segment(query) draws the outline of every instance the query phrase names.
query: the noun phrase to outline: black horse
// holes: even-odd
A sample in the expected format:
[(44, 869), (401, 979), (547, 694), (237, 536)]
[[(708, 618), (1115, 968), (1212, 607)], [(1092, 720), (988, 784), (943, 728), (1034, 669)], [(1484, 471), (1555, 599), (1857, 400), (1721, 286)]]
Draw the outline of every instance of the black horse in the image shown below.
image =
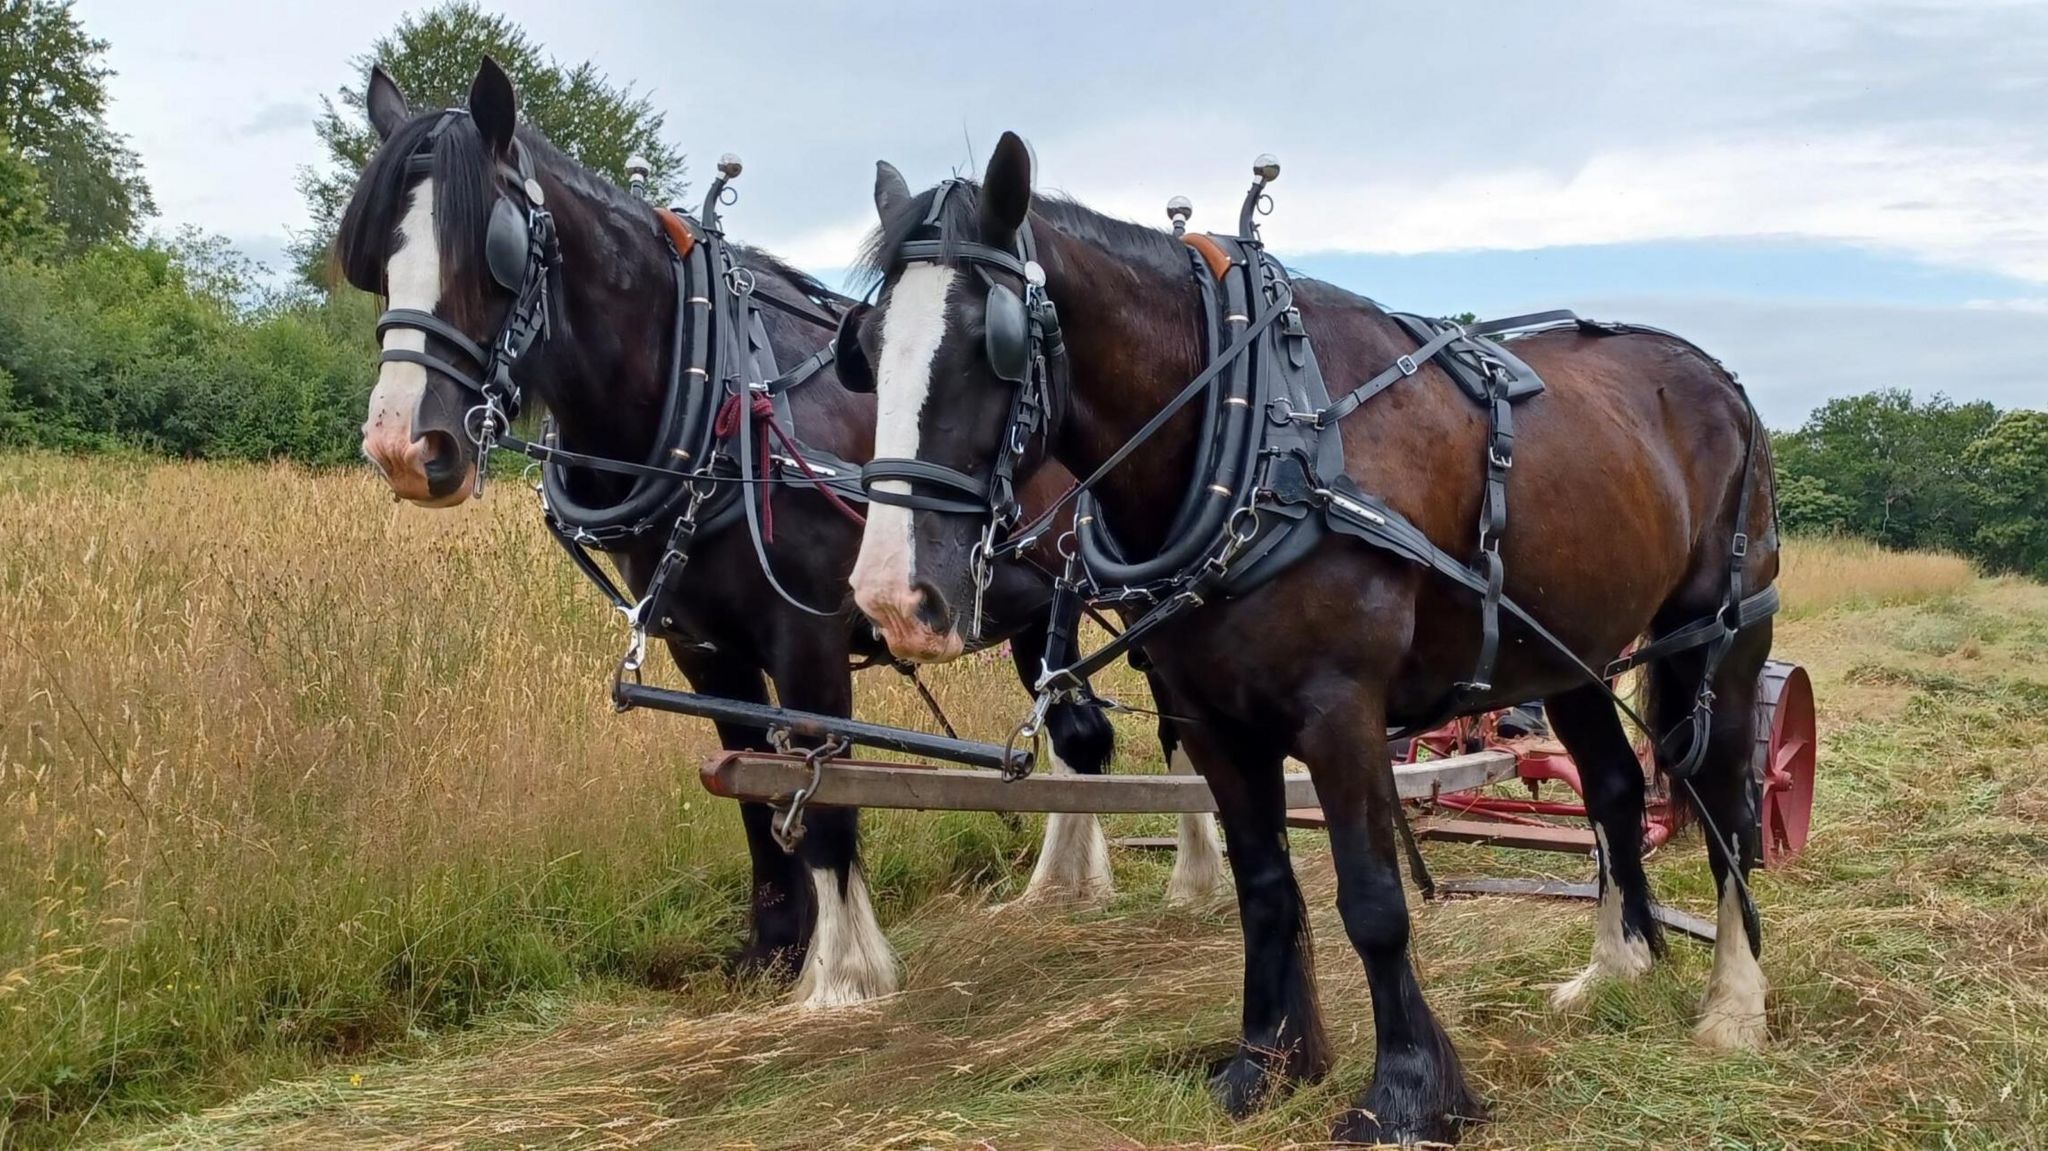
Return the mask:
[[(1757, 676), (1770, 644), (1777, 542), (1771, 526), (1767, 443), (1733, 377), (1689, 343), (1659, 332), (1571, 322), (1518, 339), (1490, 364), (1476, 404), (1431, 354), (1468, 332), (1422, 338), (1370, 301), (1320, 282), (1293, 282), (1253, 244), (1230, 237), (1176, 237), (1032, 194), (1029, 150), (1006, 133), (978, 185), (958, 180), (913, 197), (882, 196), (869, 261), (881, 292), (840, 361), (842, 378), (871, 379), (880, 396), (882, 453), (917, 458), (930, 486), (962, 490), (1006, 453), (1020, 399), (1036, 386), (1049, 455), (1081, 476), (1119, 459), (1093, 486), (1081, 534), (1091, 570), (1136, 570), (1181, 544), (1174, 508), (1241, 507), (1200, 543), (1216, 568), (1174, 566), (1172, 617), (1141, 643), (1171, 695), (1188, 752), (1218, 798), (1246, 944), (1242, 1045), (1211, 1085), (1231, 1113), (1244, 1113), (1280, 1083), (1322, 1075), (1330, 1059), (1315, 997), (1306, 919), (1288, 857), (1280, 765), (1290, 752), (1308, 764), (1328, 822), (1342, 922), (1370, 977), (1378, 1049), (1373, 1081), (1335, 1127), (1340, 1141), (1450, 1140), (1479, 1112), (1454, 1049), (1426, 1003), (1411, 964), (1388, 729), (1494, 708), (1537, 697), (1583, 771), (1604, 880), (1592, 969), (1561, 992), (1568, 1001), (1596, 976), (1640, 974), (1661, 946), (1640, 856), (1645, 777), (1597, 669), (1635, 640), (1702, 628), (1658, 649), (1648, 670), (1660, 768), (1687, 781), (1721, 891), (1720, 940), (1698, 1035), (1713, 1046), (1754, 1046), (1764, 1038), (1764, 981), (1754, 955), (1759, 927), (1741, 877), (1754, 863), (1755, 813), (1747, 794)], [(954, 623), (987, 529), (979, 516), (920, 511), (911, 533), (868, 530), (854, 578), (856, 598), (900, 656), (950, 659), (961, 647)], [(1318, 408), (1239, 395), (1152, 422), (1233, 355), (1295, 381), (1316, 362), (1334, 400)], [(1291, 513), (1312, 545), (1240, 593), (1230, 589), (1238, 557), (1292, 538)], [(1548, 386), (1518, 398), (1492, 372), (1516, 356)], [(1483, 643), (1481, 601), (1529, 612), (1503, 617), (1496, 662)], [(1459, 557), (1500, 557), (1505, 599)], [(1529, 621), (1547, 625), (1568, 652), (1548, 646)], [(1669, 654), (1693, 635), (1717, 642)]]
[[(694, 349), (676, 346), (678, 310), (703, 301), (682, 299), (678, 238), (652, 207), (571, 161), (517, 119), (515, 91), (496, 63), (483, 61), (464, 113), (412, 113), (394, 82), (380, 68), (370, 77), (366, 110), (383, 143), (367, 165), (341, 222), (335, 254), (350, 283), (388, 298), (383, 363), (364, 427), (363, 449), (399, 497), (430, 507), (465, 500), (478, 485), (480, 396), (465, 366), (501, 332), (540, 320), (534, 278), (520, 276), (534, 209), (544, 203), (553, 231), (530, 249), (537, 260), (554, 260), (545, 319), (551, 335), (536, 339), (511, 366), (513, 382), (547, 408), (560, 447), (619, 461), (647, 459), (674, 376), (693, 389), (727, 385), (684, 374)], [(880, 643), (848, 602), (846, 585), (861, 528), (812, 486), (792, 476), (773, 501), (773, 531), (760, 547), (743, 527), (701, 530), (659, 601), (643, 614), (697, 692), (765, 704), (770, 682), (783, 706), (841, 716), (852, 711), (852, 657), (881, 654)], [(734, 962), (794, 974), (799, 1002), (831, 1006), (889, 993), (898, 986), (897, 961), (877, 925), (857, 858), (857, 811), (809, 808), (793, 855), (777, 844), (768, 806), (741, 805), (754, 868), (749, 937)], [(842, 299), (764, 252), (730, 248), (753, 282), (767, 341), (782, 364), (798, 364), (827, 343)], [(828, 364), (788, 391), (789, 414), (804, 447), (857, 464), (872, 455), (873, 400), (847, 393)], [(1050, 582), (1042, 572), (1020, 563), (1003, 565), (986, 594), (990, 640), (1009, 638), (1019, 675), (1029, 685), (1039, 674)], [(1099, 896), (1108, 892), (1107, 846), (1094, 818), (1054, 817), (1028, 894)], [(1046, 727), (1059, 768), (1100, 772), (1113, 750), (1108, 721), (1092, 707), (1061, 707)], [(1185, 821), (1174, 893), (1199, 899), (1221, 878), (1217, 836), (1207, 817)], [(569, 467), (551, 480), (554, 506), (613, 507), (634, 497), (636, 479)], [(643, 597), (672, 536), (669, 522), (606, 545), (632, 596)], [(767, 749), (763, 731), (719, 725), (724, 747)], [(1041, 507), (1070, 480), (1044, 477), (1028, 494)]]

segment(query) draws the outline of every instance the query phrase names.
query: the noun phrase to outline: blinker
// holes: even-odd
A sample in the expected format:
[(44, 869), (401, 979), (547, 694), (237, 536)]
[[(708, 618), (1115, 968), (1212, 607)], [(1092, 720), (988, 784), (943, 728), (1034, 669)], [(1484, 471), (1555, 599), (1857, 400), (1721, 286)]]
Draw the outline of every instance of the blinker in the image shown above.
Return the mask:
[(501, 197), (494, 206), (486, 235), (486, 262), (494, 280), (508, 291), (519, 292), (525, 283), (529, 251), (529, 230), (525, 214), (508, 199)]
[(1020, 383), (1027, 381), (1030, 364), (1031, 348), (1028, 319), (1023, 301), (1008, 286), (992, 283), (987, 298), (985, 312), (985, 355), (995, 375), (1004, 380)]

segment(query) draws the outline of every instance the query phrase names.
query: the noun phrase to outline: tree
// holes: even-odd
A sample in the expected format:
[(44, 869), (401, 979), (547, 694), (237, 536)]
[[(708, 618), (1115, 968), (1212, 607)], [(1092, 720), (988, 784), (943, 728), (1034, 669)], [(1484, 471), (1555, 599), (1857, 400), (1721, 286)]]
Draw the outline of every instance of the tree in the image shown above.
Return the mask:
[(1840, 533), (1851, 529), (1855, 508), (1849, 500), (1829, 491), (1824, 480), (1810, 473), (1782, 476), (1775, 493), (1780, 522), (1786, 531), (1794, 534), (1821, 535)]
[[(1893, 389), (1833, 400), (1814, 411), (1798, 431), (1779, 436), (1773, 443), (1781, 478), (1799, 497), (1820, 493), (1847, 502), (1847, 529), (1895, 548), (1934, 547), (1966, 551), (1971, 545), (1976, 503), (1964, 450), (1991, 428), (1999, 413), (1985, 401), (1959, 405), (1938, 394), (1917, 406), (1908, 391)], [(1830, 517), (1840, 515), (1841, 505), (1830, 498), (1812, 509)], [(1813, 477), (1818, 486), (1799, 486), (1796, 477)]]
[(308, 282), (327, 285), (327, 254), (340, 214), (378, 141), (366, 120), (365, 91), (370, 67), (380, 63), (394, 77), (414, 110), (461, 106), (482, 56), (489, 55), (502, 65), (518, 87), (521, 119), (539, 129), (555, 146), (580, 163), (624, 185), (625, 161), (638, 152), (653, 168), (649, 194), (666, 201), (681, 197), (687, 186), (683, 153), (662, 138), (664, 115), (630, 87), (616, 87), (589, 62), (570, 67), (545, 55), (518, 25), (502, 17), (485, 14), (466, 0), (460, 0), (407, 17), (354, 61), (365, 83), (341, 88), (333, 98), (325, 98), (315, 129), (329, 153), (326, 166), (301, 170), (300, 188), (307, 201), (311, 227), (294, 243), (294, 254)]
[(40, 172), (50, 218), (62, 229), (74, 250), (132, 236), (139, 220), (155, 212), (136, 154), (103, 122), (107, 99), (105, 83), (112, 72), (98, 61), (108, 43), (87, 35), (73, 14), (71, 0), (0, 0), (0, 130)]
[(2048, 578), (2048, 411), (2015, 410), (2005, 413), (1984, 436), (1969, 446), (1965, 455), (1981, 505), (1980, 519), (1973, 536), (1976, 554), (1989, 566)]
[(27, 160), (14, 150), (5, 133), (0, 133), (0, 258), (44, 259), (62, 247), (65, 238), (61, 227), (50, 219), (45, 191), (40, 174)]

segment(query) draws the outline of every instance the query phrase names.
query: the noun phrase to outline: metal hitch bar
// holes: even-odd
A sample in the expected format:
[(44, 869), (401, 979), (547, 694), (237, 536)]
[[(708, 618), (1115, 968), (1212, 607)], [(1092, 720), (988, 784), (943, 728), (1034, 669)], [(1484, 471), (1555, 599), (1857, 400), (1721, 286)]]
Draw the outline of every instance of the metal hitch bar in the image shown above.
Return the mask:
[(1020, 774), (1031, 770), (1032, 752), (1021, 747), (1007, 754), (1001, 745), (971, 741), (841, 717), (654, 687), (625, 680), (614, 685), (613, 700), (621, 710), (643, 707), (780, 733), (792, 737), (815, 740), (843, 739), (857, 746), (880, 749), (975, 767), (1001, 770), (1007, 767)]

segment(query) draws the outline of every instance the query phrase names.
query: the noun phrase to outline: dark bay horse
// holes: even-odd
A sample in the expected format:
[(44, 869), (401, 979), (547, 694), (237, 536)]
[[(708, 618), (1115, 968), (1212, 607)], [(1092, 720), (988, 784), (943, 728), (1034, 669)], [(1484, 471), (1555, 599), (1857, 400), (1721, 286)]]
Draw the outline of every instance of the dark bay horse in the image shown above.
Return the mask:
[[(1317, 1007), (1306, 918), (1289, 859), (1280, 773), (1286, 754), (1308, 763), (1328, 822), (1342, 921), (1372, 986), (1377, 1058), (1372, 1081), (1335, 1126), (1338, 1140), (1409, 1142), (1452, 1139), (1482, 1111), (1411, 967), (1388, 731), (1434, 715), (1471, 671), (1481, 638), (1474, 594), (1433, 571), (1340, 535), (1325, 535), (1306, 556), (1240, 597), (1205, 600), (1144, 639), (1143, 648), (1172, 697), (1186, 748), (1220, 806), (1246, 943), (1241, 1046), (1210, 1084), (1230, 1112), (1242, 1115), (1280, 1084), (1323, 1075), (1331, 1057)], [(1009, 429), (1018, 374), (999, 372), (1039, 275), (1062, 343), (1045, 342), (1046, 451), (1078, 476), (1095, 472), (1205, 369), (1203, 276), (1227, 273), (1214, 259), (1204, 271), (1174, 235), (1101, 216), (1071, 201), (1033, 196), (1028, 148), (1006, 133), (978, 185), (962, 181), (910, 197), (878, 196), (881, 223), (867, 259), (881, 286), (859, 334), (880, 397), (879, 451), (972, 476), (986, 473)], [(1514, 408), (1515, 450), (1503, 472), (1516, 514), (1502, 544), (1509, 595), (1596, 669), (1640, 637), (1660, 637), (1725, 606), (1731, 554), (1747, 553), (1748, 592), (1769, 585), (1777, 571), (1767, 456), (1745, 397), (1719, 364), (1679, 338), (1632, 329), (1590, 334), (1575, 325), (1511, 342), (1549, 387)], [(1471, 712), (1539, 698), (1580, 767), (1601, 850), (1602, 891), (1592, 966), (1558, 993), (1568, 1003), (1597, 978), (1640, 975), (1662, 947), (1640, 854), (1645, 778), (1607, 691), (1508, 620), (1495, 673), (1464, 700)], [(1740, 876), (1753, 865), (1754, 819), (1746, 794), (1757, 676), (1771, 643), (1769, 618), (1729, 628), (1692, 790), (1721, 892), (1720, 941), (1697, 1035), (1715, 1047), (1753, 1047), (1764, 1039), (1764, 978), (1756, 960), (1759, 926)], [(1428, 361), (1340, 423), (1345, 473), (1452, 555), (1471, 556), (1487, 473), (1488, 412)], [(901, 657), (948, 660), (961, 648), (955, 625), (983, 525), (977, 516), (918, 511), (908, 527), (870, 519), (852, 581), (856, 599)], [(1130, 556), (1151, 556), (1163, 546), (1197, 457), (1198, 411), (1186, 407), (1095, 487), (1100, 513)], [(1331, 396), (1340, 396), (1418, 351), (1418, 340), (1368, 299), (1303, 279), (1292, 297)], [(1690, 721), (1709, 662), (1696, 650), (1650, 665), (1650, 724), (1660, 738)]]
[[(513, 158), (529, 165), (559, 242), (558, 330), (517, 359), (513, 375), (555, 418), (562, 447), (619, 460), (646, 459), (671, 373), (680, 274), (671, 241), (652, 207), (565, 157), (518, 120), (513, 87), (488, 59), (475, 78), (467, 114), (413, 113), (388, 74), (373, 72), (366, 109), (383, 143), (366, 167), (342, 221), (335, 253), (350, 282), (450, 328), (396, 324), (383, 332), (385, 354), (364, 427), (363, 450), (398, 496), (424, 506), (447, 506), (468, 498), (476, 484), (479, 451), (464, 420), (477, 398), (420, 358), (460, 364), (459, 338), (487, 347), (515, 309), (514, 294), (494, 272), (487, 239), (493, 213), (515, 195), (533, 201)], [(697, 692), (765, 704), (770, 683), (783, 706), (844, 716), (852, 710), (851, 656), (880, 653), (880, 642), (848, 602), (846, 587), (860, 529), (809, 486), (792, 482), (774, 500), (775, 529), (760, 558), (746, 529), (728, 528), (698, 536), (663, 602), (655, 605), (674, 662)], [(767, 805), (742, 804), (753, 869), (749, 936), (734, 963), (795, 974), (797, 1001), (825, 1007), (891, 993), (899, 985), (896, 960), (877, 924), (857, 856), (857, 811), (810, 807), (794, 854), (775, 842)], [(874, 401), (842, 389), (829, 365), (788, 393), (796, 432), (806, 446), (858, 464), (872, 455)], [(802, 361), (833, 335), (796, 317), (845, 302), (764, 252), (734, 248), (762, 294), (785, 305), (761, 310), (768, 340), (784, 365)], [(1027, 895), (1100, 897), (1110, 889), (1106, 841), (1093, 817), (1054, 817)], [(1020, 677), (1030, 685), (1040, 671), (1050, 581), (1025, 564), (1007, 565), (988, 592), (989, 637), (1009, 637)], [(1057, 770), (1101, 771), (1111, 754), (1112, 731), (1101, 713), (1073, 706), (1047, 718)], [(1223, 877), (1214, 824), (1206, 816), (1185, 820), (1171, 898), (1206, 899)], [(644, 595), (670, 532), (664, 525), (611, 549), (632, 596)], [(571, 495), (595, 507), (619, 500), (626, 484), (604, 474), (578, 472), (568, 478)], [(723, 747), (767, 749), (765, 732), (720, 724)], [(762, 558), (796, 599), (834, 609), (822, 618), (787, 602), (768, 582)], [(1071, 480), (1050, 475), (1031, 491), (1039, 507)]]

